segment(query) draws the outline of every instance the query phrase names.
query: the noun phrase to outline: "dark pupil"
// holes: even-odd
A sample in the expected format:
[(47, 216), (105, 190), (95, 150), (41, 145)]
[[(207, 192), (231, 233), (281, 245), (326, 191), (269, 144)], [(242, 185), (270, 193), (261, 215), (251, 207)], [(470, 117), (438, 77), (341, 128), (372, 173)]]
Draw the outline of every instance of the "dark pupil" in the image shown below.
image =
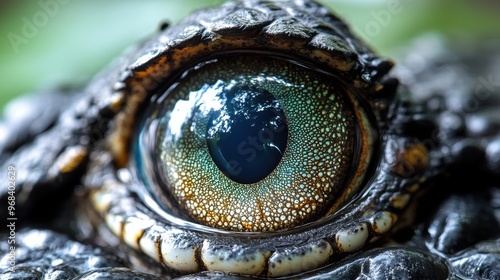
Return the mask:
[(211, 111), (206, 134), (208, 149), (213, 160), (220, 170), (233, 181), (244, 184), (255, 183), (267, 177), (276, 167), (280, 161), (286, 148), (288, 136), (288, 128), (287, 121), (279, 101), (269, 92), (261, 88), (245, 86), (236, 86), (221, 94), (223, 98), (220, 109)]

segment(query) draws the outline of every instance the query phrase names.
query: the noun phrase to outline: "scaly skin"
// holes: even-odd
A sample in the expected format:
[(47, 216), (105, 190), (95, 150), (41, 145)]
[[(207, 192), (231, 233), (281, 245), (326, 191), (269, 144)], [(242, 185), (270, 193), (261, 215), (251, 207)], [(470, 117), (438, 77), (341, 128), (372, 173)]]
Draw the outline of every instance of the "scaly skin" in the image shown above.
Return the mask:
[[(500, 70), (494, 66), (500, 55), (485, 48), (480, 55), (461, 52), (457, 56), (434, 40), (427, 38), (409, 50), (413, 59), (405, 59), (391, 74), (392, 61), (379, 58), (350, 32), (345, 24), (325, 9), (312, 2), (276, 3), (245, 1), (226, 4), (219, 8), (202, 11), (167, 29), (137, 48), (97, 77), (85, 89), (27, 97), (16, 102), (11, 108), (29, 108), (29, 114), (16, 118), (5, 118), (1, 124), (6, 132), (0, 143), (1, 179), (6, 182), (8, 165), (16, 168), (16, 265), (14, 271), (9, 270), (9, 231), (3, 231), (0, 246), (2, 279), (67, 279), (160, 279), (180, 277), (184, 279), (238, 279), (246, 277), (224, 272), (205, 271), (214, 265), (206, 261), (207, 252), (220, 260), (214, 262), (219, 265), (263, 252), (265, 263), (255, 274), (262, 278), (275, 275), (273, 268), (282, 264), (277, 258), (300, 258), (301, 252), (315, 245), (332, 250), (326, 258), (299, 268), (290, 266), (283, 276), (307, 279), (403, 279), (500, 278), (500, 191), (500, 117), (496, 109), (500, 104), (500, 90), (490, 77), (498, 77)], [(357, 92), (369, 115), (369, 124), (378, 136), (371, 148), (374, 155), (362, 187), (345, 207), (332, 213), (329, 218), (298, 229), (252, 236), (239, 233), (223, 234), (214, 230), (203, 232), (165, 220), (140, 198), (140, 183), (116, 175), (134, 169), (128, 163), (135, 121), (140, 108), (175, 72), (230, 50), (244, 52), (251, 50), (283, 55), (314, 65), (332, 73)], [(173, 237), (167, 248), (180, 249), (179, 242), (194, 247), (194, 269), (187, 271), (166, 262), (161, 249), (167, 242), (166, 236)], [(7, 221), (8, 190), (6, 185), (0, 185), (0, 219)], [(387, 229), (378, 228), (374, 218), (381, 213), (389, 217)], [(360, 231), (365, 233), (356, 244), (343, 241), (342, 236), (355, 236)], [(141, 241), (157, 244), (155, 253), (148, 252)]]

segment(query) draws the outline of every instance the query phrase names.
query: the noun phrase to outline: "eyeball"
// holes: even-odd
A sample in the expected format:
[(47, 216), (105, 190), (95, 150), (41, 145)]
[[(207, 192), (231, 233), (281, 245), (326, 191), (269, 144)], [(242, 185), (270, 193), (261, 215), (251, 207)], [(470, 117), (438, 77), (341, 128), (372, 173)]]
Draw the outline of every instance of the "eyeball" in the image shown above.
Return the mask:
[(358, 188), (370, 159), (371, 153), (368, 147), (373, 140), (373, 133), (368, 126), (367, 116), (354, 90), (334, 76), (297, 60), (270, 54), (236, 53), (204, 61), (185, 71), (157, 94), (155, 101), (145, 111), (135, 146), (135, 166), (139, 176), (145, 183), (148, 197), (168, 213), (176, 212), (193, 223), (229, 231), (263, 232), (285, 230), (317, 220), (345, 204)]

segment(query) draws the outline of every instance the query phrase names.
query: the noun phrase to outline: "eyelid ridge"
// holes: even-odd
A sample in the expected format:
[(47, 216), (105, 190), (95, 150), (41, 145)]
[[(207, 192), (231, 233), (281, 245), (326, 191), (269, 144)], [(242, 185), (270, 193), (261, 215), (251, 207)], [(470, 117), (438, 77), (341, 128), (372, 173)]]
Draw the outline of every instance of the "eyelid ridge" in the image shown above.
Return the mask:
[[(133, 119), (143, 102), (150, 102), (151, 93), (166, 82), (172, 75), (217, 53), (239, 50), (261, 51), (283, 53), (313, 63), (344, 80), (348, 84), (365, 92), (372, 92), (381, 87), (379, 79), (388, 72), (393, 64), (390, 60), (376, 57), (364, 43), (357, 39), (339, 19), (314, 2), (293, 1), (289, 2), (275, 2), (272, 7), (266, 1), (242, 1), (240, 2), (229, 2), (218, 8), (202, 13), (196, 13), (163, 31), (135, 52), (143, 55), (128, 58), (131, 62), (124, 72), (114, 88), (126, 96), (126, 104), (118, 117), (113, 134), (110, 138), (111, 148), (117, 167), (124, 167), (128, 161), (128, 154), (134, 123)], [(232, 22), (238, 13), (249, 14), (248, 18), (241, 18), (239, 24), (229, 24), (221, 26), (221, 22)], [(292, 11), (301, 11), (301, 18), (295, 17)]]

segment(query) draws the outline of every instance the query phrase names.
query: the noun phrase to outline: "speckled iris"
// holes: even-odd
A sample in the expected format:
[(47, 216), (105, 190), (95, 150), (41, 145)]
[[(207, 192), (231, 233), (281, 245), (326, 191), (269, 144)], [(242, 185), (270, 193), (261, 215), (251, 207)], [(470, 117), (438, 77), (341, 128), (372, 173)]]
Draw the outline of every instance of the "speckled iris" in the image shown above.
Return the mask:
[(172, 198), (193, 219), (204, 225), (234, 231), (271, 231), (289, 228), (306, 223), (320, 217), (341, 199), (349, 179), (351, 167), (356, 160), (356, 115), (353, 111), (351, 100), (342, 87), (333, 77), (281, 58), (246, 55), (231, 55), (198, 65), (185, 73), (179, 80), (168, 89), (153, 116), (156, 120), (154, 126), (146, 128), (154, 131), (155, 141), (154, 161), (163, 192), (154, 194), (168, 199)]

